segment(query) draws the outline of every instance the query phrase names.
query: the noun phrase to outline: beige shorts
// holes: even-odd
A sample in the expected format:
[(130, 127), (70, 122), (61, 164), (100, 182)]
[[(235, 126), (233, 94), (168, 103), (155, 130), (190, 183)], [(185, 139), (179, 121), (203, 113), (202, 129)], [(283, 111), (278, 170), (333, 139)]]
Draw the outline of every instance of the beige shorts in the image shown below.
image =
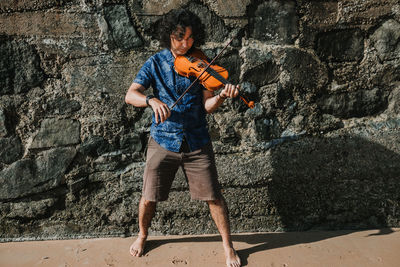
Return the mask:
[(192, 199), (203, 200), (213, 200), (220, 199), (221, 195), (221, 187), (218, 181), (218, 177), (213, 150), (211, 142), (198, 150), (190, 152), (172, 152), (167, 150), (162, 147), (152, 138), (150, 137), (146, 157), (146, 165), (143, 180), (143, 195), (146, 200), (153, 201), (164, 201), (168, 199), (169, 192), (177, 171), (179, 167), (182, 167), (183, 172), (188, 182), (190, 194)]

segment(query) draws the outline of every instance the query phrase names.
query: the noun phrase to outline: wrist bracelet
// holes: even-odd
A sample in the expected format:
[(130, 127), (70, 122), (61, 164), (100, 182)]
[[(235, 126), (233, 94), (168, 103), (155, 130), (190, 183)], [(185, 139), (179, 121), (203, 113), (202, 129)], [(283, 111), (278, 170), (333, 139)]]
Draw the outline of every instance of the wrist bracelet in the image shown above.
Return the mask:
[(222, 97), (220, 93), (217, 95), (222, 99), (224, 100), (228, 97)]
[(146, 97), (146, 103), (148, 107), (149, 105), (149, 100), (155, 97), (153, 96), (155, 95), (149, 95), (147, 96)]

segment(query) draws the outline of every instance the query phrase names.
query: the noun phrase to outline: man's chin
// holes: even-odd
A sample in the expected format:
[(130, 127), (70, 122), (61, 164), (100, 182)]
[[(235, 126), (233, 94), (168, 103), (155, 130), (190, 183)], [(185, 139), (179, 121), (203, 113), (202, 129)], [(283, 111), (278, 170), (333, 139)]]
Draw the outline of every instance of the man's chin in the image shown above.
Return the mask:
[(182, 56), (186, 55), (186, 53), (190, 50), (174, 50), (172, 51), (175, 56)]
[(177, 51), (177, 55), (183, 56), (184, 55), (190, 50), (188, 49), (186, 50), (179, 50)]

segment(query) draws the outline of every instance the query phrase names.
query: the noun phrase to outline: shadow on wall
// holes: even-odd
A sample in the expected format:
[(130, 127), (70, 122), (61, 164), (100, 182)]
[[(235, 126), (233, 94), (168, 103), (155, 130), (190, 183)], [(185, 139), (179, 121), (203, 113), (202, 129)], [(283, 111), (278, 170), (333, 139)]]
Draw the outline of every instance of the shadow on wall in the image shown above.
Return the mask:
[(384, 141), (384, 145), (378, 144), (360, 137), (348, 136), (328, 138), (306, 138), (292, 142), (286, 143), (273, 149), (271, 155), (273, 170), (272, 180), (268, 185), (268, 196), (278, 215), (285, 230), (330, 229), (355, 229), (385, 227), (398, 227), (400, 222), (400, 155), (385, 147), (390, 147), (394, 150), (399, 150), (400, 137), (397, 131), (382, 134), (379, 139)]

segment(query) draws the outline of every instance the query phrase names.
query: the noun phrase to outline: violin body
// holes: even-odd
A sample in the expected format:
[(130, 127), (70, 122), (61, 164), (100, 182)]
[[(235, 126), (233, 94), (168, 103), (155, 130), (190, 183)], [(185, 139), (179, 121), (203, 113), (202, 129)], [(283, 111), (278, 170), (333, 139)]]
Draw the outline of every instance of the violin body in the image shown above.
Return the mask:
[[(223, 87), (227, 83), (226, 78), (227, 80), (229, 74), (227, 70), (220, 66), (215, 65), (211, 65), (208, 70), (203, 73), (204, 70), (209, 64), (206, 57), (201, 50), (195, 49), (194, 52), (187, 55), (181, 56), (177, 56), (174, 63), (175, 69), (178, 74), (187, 77), (192, 76), (199, 77), (199, 81), (207, 90), (211, 91), (215, 91)], [(215, 75), (216, 72), (220, 77), (216, 78)]]
[[(207, 90), (212, 91), (216, 91), (224, 86), (230, 82), (227, 81), (228, 75), (228, 71), (222, 67), (215, 65), (210, 65), (207, 58), (201, 50), (195, 49), (189, 55), (177, 56), (174, 63), (175, 71), (180, 75), (186, 77), (194, 76)], [(250, 108), (254, 108), (254, 101), (250, 101), (245, 97), (241, 91), (239, 91), (239, 96), (242, 101)], [(180, 100), (178, 99), (174, 105)]]

